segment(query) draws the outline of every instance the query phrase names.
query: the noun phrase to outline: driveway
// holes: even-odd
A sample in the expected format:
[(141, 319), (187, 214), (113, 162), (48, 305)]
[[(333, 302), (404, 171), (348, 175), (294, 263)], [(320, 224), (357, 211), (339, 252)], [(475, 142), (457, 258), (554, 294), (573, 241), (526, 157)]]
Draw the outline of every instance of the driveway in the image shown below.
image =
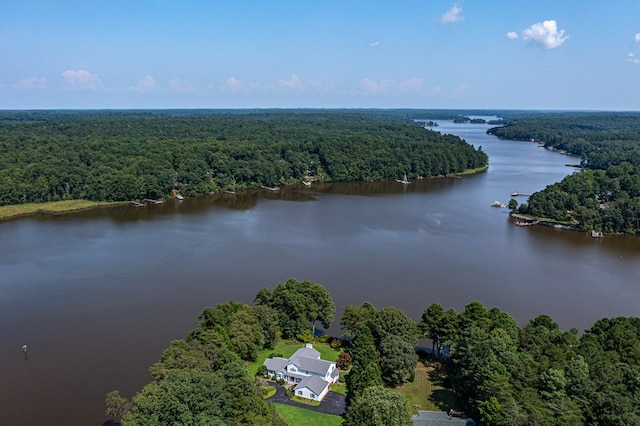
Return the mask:
[(345, 395), (330, 391), (323, 399), (319, 406), (313, 406), (297, 402), (291, 399), (286, 395), (286, 391), (284, 387), (274, 383), (270, 383), (276, 387), (276, 394), (266, 400), (268, 402), (285, 404), (322, 413), (340, 416), (345, 413), (346, 405)]

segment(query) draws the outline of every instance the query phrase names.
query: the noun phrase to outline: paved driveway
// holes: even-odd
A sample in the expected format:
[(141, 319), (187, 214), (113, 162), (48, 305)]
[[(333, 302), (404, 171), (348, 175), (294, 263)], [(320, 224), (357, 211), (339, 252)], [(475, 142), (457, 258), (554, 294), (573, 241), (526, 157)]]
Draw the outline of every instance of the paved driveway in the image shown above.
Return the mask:
[(276, 394), (266, 400), (267, 402), (280, 403), (327, 414), (340, 416), (345, 412), (346, 406), (345, 395), (330, 391), (323, 399), (319, 406), (313, 406), (300, 403), (291, 399), (286, 395), (286, 391), (284, 387), (278, 384), (272, 383), (276, 388)]

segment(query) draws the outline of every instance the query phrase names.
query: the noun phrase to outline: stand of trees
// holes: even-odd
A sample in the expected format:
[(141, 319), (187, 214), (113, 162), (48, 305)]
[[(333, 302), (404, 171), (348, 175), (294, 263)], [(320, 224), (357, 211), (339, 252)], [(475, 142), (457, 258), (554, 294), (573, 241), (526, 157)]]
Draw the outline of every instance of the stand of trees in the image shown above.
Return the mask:
[(492, 128), (488, 132), (502, 138), (521, 140), (534, 140), (550, 148), (581, 156), (581, 166), (587, 170), (567, 177), (560, 182), (532, 195), (527, 203), (517, 208), (520, 213), (572, 223), (580, 230), (595, 230), (611, 233), (640, 234), (640, 116), (636, 113), (557, 113), (536, 115), (513, 119), (504, 127)]
[[(450, 386), (468, 416), (485, 425), (592, 424), (638, 425), (640, 419), (640, 317), (603, 318), (580, 336), (577, 329), (563, 331), (548, 315), (540, 315), (521, 327), (510, 315), (495, 308), (488, 309), (478, 302), (468, 303), (460, 313), (435, 303), (426, 308), (419, 322), (415, 322), (398, 309), (391, 307), (377, 309), (366, 301), (362, 306), (346, 306), (340, 322), (351, 338), (344, 341), (352, 364), (346, 380), (348, 407), (343, 419), (346, 426), (411, 424), (411, 413), (404, 397), (392, 388), (412, 380), (417, 358), (414, 348), (420, 336), (433, 339), (433, 359), (441, 364)], [(128, 401), (115, 390), (106, 396), (107, 415), (122, 419), (122, 425), (154, 424), (287, 425), (262, 399), (256, 383), (247, 373), (245, 362), (255, 360), (260, 349), (273, 348), (283, 325), (298, 321), (310, 331), (315, 320), (329, 326), (333, 319), (333, 303), (328, 292), (319, 284), (291, 279), (272, 290), (261, 289), (253, 306), (230, 301), (205, 310), (198, 316), (198, 326), (183, 340), (173, 341), (150, 370), (152, 381)]]
[(397, 179), (405, 174), (409, 177), (445, 175), (485, 166), (488, 160), (486, 154), (456, 137), (427, 130), (410, 119), (409, 111), (249, 111), (186, 111), (81, 112), (0, 112), (0, 205), (79, 199), (98, 201), (123, 201), (144, 198), (159, 198), (178, 188), (185, 196), (234, 188), (238, 189), (298, 182), (309, 177), (324, 181), (371, 181)]
[(563, 331), (548, 315), (540, 315), (520, 328), (511, 316), (495, 308), (487, 309), (478, 302), (467, 304), (462, 312), (446, 311), (438, 304), (433, 304), (425, 310), (420, 326), (426, 336), (436, 339), (436, 345), (450, 345), (451, 358), (442, 358), (453, 388), (469, 414), (481, 424), (491, 425), (584, 424), (608, 424), (631, 425), (640, 424), (640, 347), (640, 318), (626, 317), (599, 320), (580, 337), (577, 329)]

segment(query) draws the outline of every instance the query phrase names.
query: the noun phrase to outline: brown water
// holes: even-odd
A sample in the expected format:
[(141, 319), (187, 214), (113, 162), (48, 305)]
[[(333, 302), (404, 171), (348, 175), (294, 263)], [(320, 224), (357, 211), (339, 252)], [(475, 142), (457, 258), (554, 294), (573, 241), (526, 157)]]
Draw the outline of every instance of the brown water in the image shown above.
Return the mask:
[[(640, 315), (640, 238), (616, 237), (594, 239), (586, 235), (542, 227), (516, 228), (505, 210), (489, 207), (495, 199), (507, 203), (513, 191), (534, 192), (572, 172), (565, 164), (578, 160), (546, 151), (531, 143), (500, 141), (484, 133), (488, 126), (443, 124), (438, 130), (459, 135), (475, 145), (481, 145), (491, 158), (489, 172), (460, 179), (417, 180), (406, 187), (396, 182), (285, 187), (277, 194), (261, 190), (234, 195), (224, 194), (140, 208), (126, 206), (54, 217), (34, 217), (0, 224), (0, 425), (98, 425), (104, 422), (104, 395), (115, 388), (128, 397), (150, 380), (146, 371), (172, 339), (183, 338), (202, 309), (230, 299), (249, 303), (260, 287), (270, 287), (291, 277), (322, 283), (335, 298), (337, 325), (343, 306), (371, 301), (376, 307), (397, 306), (418, 321), (423, 310), (434, 301), (459, 310), (472, 300), (507, 311), (522, 324), (541, 313), (549, 314), (564, 328), (587, 328), (600, 317)], [(23, 355), (21, 345), (28, 344), (28, 360)], [(336, 324), (329, 332), (342, 334)]]

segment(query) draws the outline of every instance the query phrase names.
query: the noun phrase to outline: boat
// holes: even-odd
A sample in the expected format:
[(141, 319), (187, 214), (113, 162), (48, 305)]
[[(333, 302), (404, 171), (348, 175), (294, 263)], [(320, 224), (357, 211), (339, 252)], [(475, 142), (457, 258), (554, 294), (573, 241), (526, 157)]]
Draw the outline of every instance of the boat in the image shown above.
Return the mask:
[(280, 189), (281, 188), (277, 187), (261, 186), (261, 188), (269, 191), (276, 192), (280, 190)]
[(501, 208), (506, 208), (507, 206), (503, 203), (499, 201), (494, 201), (491, 205), (492, 207)]
[(405, 173), (402, 180), (396, 179), (397, 182), (402, 184), (405, 185), (409, 184), (411, 183), (407, 180), (407, 176), (406, 173)]
[(596, 238), (601, 238), (603, 237), (603, 233), (598, 231), (592, 230), (591, 233), (591, 237)]
[(308, 187), (312, 186), (311, 185), (311, 182), (309, 181), (303, 181), (303, 184)]
[(180, 194), (176, 194), (176, 199), (180, 201), (184, 200), (185, 198), (184, 196)]

